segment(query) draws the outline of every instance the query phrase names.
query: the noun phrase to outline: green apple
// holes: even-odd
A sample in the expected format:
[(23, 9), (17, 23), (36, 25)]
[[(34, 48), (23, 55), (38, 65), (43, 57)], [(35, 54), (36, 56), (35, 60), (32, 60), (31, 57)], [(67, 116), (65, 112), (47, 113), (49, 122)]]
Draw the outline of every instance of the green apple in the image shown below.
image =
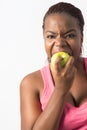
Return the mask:
[(64, 52), (58, 52), (54, 54), (51, 59), (51, 65), (54, 66), (55, 61), (58, 57), (62, 58), (61, 62), (60, 63), (62, 67), (64, 67), (69, 59), (70, 57), (70, 55), (68, 53)]

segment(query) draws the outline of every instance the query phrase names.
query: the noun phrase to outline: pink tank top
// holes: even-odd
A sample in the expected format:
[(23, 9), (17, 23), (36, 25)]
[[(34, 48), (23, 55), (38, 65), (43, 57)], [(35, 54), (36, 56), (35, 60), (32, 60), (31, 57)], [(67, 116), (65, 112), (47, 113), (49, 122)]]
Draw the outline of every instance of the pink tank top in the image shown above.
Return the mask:
[[(87, 130), (87, 102), (85, 102), (85, 103), (80, 106), (81, 107), (76, 107), (68, 103), (66, 103), (64, 109), (63, 114), (61, 119), (60, 128), (57, 130)], [(44, 83), (44, 88), (41, 99), (40, 100), (42, 105), (42, 109), (44, 110), (50, 97), (51, 97), (51, 95), (54, 89), (54, 87), (50, 71), (49, 66), (49, 65), (41, 69), (41, 72)], [(87, 74), (87, 58), (84, 58), (86, 72)]]

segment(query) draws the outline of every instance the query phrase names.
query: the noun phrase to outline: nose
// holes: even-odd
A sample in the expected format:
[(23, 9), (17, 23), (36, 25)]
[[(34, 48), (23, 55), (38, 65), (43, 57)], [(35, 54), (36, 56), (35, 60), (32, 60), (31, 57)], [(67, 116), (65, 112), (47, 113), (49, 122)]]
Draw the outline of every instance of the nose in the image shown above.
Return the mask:
[(57, 37), (55, 40), (55, 46), (61, 46), (62, 47), (67, 45), (65, 44), (67, 44), (65, 39), (62, 37)]

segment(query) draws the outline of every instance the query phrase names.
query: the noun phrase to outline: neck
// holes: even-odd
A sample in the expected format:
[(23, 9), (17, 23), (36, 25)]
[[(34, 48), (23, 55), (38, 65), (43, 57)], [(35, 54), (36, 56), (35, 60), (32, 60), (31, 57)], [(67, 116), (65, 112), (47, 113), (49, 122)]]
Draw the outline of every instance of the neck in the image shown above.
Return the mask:
[(80, 73), (85, 73), (85, 70), (84, 59), (81, 57), (77, 59), (75, 63), (75, 67), (77, 68), (77, 72)]

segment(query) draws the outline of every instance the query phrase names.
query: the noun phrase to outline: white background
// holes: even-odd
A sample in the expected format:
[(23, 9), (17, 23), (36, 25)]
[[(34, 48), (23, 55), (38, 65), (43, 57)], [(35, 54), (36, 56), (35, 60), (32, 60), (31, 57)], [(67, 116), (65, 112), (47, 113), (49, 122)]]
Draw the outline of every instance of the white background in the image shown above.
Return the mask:
[[(43, 17), (45, 13), (49, 6), (60, 1), (56, 0), (36, 0), (38, 1), (32, 0), (0, 0), (0, 130), (20, 130), (20, 100), (19, 89), (20, 83), (22, 79), (25, 75), (42, 67), (45, 63), (46, 58), (46, 54), (44, 50), (44, 46), (42, 30), (42, 23)], [(87, 56), (87, 37), (86, 39), (87, 31), (87, 7), (86, 0), (72, 0), (73, 5), (74, 4), (82, 10), (85, 19), (84, 40), (84, 53), (83, 51), (84, 56)], [(66, 0), (67, 2), (71, 2), (71, 0)]]

